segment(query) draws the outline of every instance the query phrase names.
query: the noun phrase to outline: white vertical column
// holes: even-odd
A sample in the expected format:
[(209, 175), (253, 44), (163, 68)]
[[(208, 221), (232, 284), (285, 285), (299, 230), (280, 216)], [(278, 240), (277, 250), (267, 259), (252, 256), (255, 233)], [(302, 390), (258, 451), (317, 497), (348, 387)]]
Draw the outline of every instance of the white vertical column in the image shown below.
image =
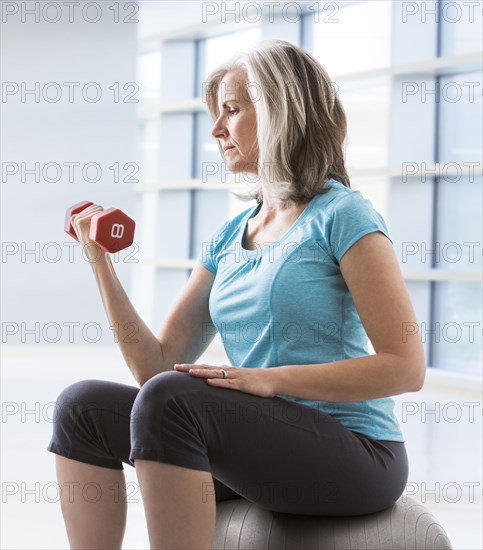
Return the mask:
[[(120, 9), (120, 17), (105, 3), (93, 2), (90, 10), (82, 10), (77, 2), (70, 13), (66, 3), (53, 2), (49, 10), (44, 2), (9, 2), (10, 8), (17, 6), (1, 23), (2, 45), (0, 62), (3, 82), (9, 82), (16, 93), (2, 99), (2, 164), (10, 163), (19, 171), (2, 182), (1, 240), (18, 247), (18, 253), (10, 258), (2, 275), (2, 320), (18, 327), (18, 333), (3, 343), (10, 345), (114, 345), (113, 336), (89, 265), (82, 254), (82, 249), (63, 229), (66, 208), (83, 200), (90, 200), (106, 208), (117, 207), (133, 217), (136, 146), (136, 24), (122, 2), (108, 3)], [(130, 252), (122, 251), (114, 256), (115, 268), (124, 285), (128, 288), (133, 265), (123, 261)], [(22, 335), (21, 327), (35, 330), (29, 335)], [(82, 329), (91, 326), (89, 336), (83, 335)], [(53, 331), (42, 332), (49, 325)]]

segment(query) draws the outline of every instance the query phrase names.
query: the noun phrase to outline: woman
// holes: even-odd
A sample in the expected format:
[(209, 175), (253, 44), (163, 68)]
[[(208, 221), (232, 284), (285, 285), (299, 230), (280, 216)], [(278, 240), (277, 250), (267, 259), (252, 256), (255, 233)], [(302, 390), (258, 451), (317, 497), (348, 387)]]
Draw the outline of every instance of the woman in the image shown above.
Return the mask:
[[(271, 510), (295, 514), (354, 515), (373, 513), (391, 506), (401, 496), (407, 480), (408, 464), (403, 435), (394, 414), (391, 396), (421, 389), (425, 375), (425, 358), (418, 334), (403, 335), (404, 324), (417, 322), (383, 218), (359, 192), (351, 190), (342, 155), (347, 126), (344, 111), (322, 66), (305, 51), (284, 41), (266, 41), (211, 74), (205, 87), (207, 104), (214, 123), (212, 131), (230, 171), (257, 174), (257, 183), (248, 198), (256, 197), (258, 203), (225, 223), (202, 249), (188, 282), (156, 338), (137, 314), (116, 277), (110, 260), (88, 240), (89, 218), (103, 208), (94, 205), (72, 218), (79, 239), (97, 260), (92, 265), (111, 324), (119, 328), (118, 340), (123, 354), (140, 388), (91, 379), (70, 385), (58, 397), (59, 414), (48, 450), (55, 453), (59, 482), (98, 483), (103, 495), (95, 504), (62, 494), (61, 506), (72, 548), (121, 548), (126, 514), (123, 463), (136, 467), (152, 548), (212, 548), (216, 501), (241, 496)], [(231, 365), (195, 364), (219, 330)], [(136, 342), (126, 338), (134, 322), (139, 328)], [(368, 355), (367, 336), (377, 354)], [(121, 488), (115, 499), (112, 487)]]

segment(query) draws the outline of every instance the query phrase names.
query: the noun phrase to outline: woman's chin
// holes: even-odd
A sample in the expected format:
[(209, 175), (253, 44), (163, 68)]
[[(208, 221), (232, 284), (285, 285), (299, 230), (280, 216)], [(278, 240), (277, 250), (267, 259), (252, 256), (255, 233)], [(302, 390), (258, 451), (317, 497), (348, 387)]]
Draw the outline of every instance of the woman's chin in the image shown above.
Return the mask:
[(236, 173), (246, 174), (248, 178), (252, 178), (257, 175), (257, 172), (254, 172), (253, 167), (254, 169), (254, 163), (241, 162), (235, 159), (225, 158), (226, 168), (229, 172)]
[(225, 160), (228, 170), (235, 172), (237, 172), (241, 171), (241, 168), (240, 163), (229, 158), (226, 158)]

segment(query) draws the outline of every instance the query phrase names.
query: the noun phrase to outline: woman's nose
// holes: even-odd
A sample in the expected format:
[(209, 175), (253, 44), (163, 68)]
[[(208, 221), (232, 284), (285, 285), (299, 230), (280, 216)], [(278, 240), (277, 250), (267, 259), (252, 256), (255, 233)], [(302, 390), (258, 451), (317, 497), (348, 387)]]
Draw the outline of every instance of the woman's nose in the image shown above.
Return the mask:
[(223, 137), (226, 135), (226, 129), (221, 124), (217, 122), (213, 127), (211, 133), (214, 138), (218, 138)]

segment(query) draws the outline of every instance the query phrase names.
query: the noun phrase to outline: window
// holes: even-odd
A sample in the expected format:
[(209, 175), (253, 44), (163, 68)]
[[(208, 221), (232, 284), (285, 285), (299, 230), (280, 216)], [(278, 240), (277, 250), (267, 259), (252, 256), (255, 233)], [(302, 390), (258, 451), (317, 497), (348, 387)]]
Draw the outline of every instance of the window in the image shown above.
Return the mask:
[(261, 40), (261, 29), (257, 27), (252, 29), (231, 34), (208, 39), (206, 41), (206, 50), (204, 64), (204, 73), (203, 77), (205, 77), (220, 64), (224, 62), (233, 54), (240, 50), (244, 50), (257, 43)]
[(483, 40), (481, 20), (481, 3), (473, 2), (457, 2), (453, 0), (441, 0), (441, 33), (442, 37), (441, 48), (441, 55), (445, 56), (452, 55), (457, 55), (481, 51)]
[[(482, 161), (482, 103), (481, 98), (482, 72), (441, 77), (440, 82), (438, 158), (444, 168), (437, 182), (436, 206), (436, 235), (434, 264), (437, 269), (453, 271), (467, 271), (481, 273), (482, 267), (481, 247), (482, 225), (482, 206), (483, 202), (481, 169), (464, 169)], [(481, 375), (482, 350), (481, 327), (482, 311), (481, 282), (439, 282), (435, 284), (434, 303), (434, 333), (431, 337), (433, 363), (440, 368)]]
[(139, 87), (139, 97), (140, 101), (143, 105), (152, 103), (159, 102), (161, 89), (161, 50), (157, 50), (138, 56), (137, 77), (137, 83)]
[[(392, 1), (386, 0), (368, 2), (340, 3), (338, 10), (330, 13), (320, 12), (319, 21), (314, 23), (313, 32), (313, 55), (323, 64), (330, 76), (385, 67), (390, 64), (391, 44), (391, 19)], [(306, 17), (313, 20), (313, 14)], [(332, 1), (329, 6), (336, 5)]]
[(356, 171), (367, 168), (383, 167), (387, 165), (388, 159), (389, 107), (389, 78), (385, 82), (375, 87), (373, 84), (363, 85), (346, 90), (344, 84), (339, 85), (339, 96), (347, 117), (348, 131), (346, 157), (347, 169)]
[(481, 93), (483, 77), (482, 71), (455, 75), (447, 76), (440, 78), (440, 101), (439, 162), (450, 162), (481, 161), (483, 146), (482, 135), (483, 131), (482, 116), (482, 100)]
[[(435, 301), (435, 322), (427, 328), (428, 332), (425, 337), (431, 342), (433, 351), (432, 356), (432, 363), (439, 368), (477, 376), (481, 376), (482, 352), (482, 333), (481, 329), (482, 307), (481, 283), (445, 282), (436, 284)], [(429, 329), (434, 330), (434, 334), (429, 333)]]
[[(310, 24), (310, 15), (305, 22), (306, 48), (320, 61), (334, 81), (347, 115), (348, 127), (346, 163), (353, 187), (370, 199), (376, 208), (387, 220), (415, 308), (429, 366), (481, 375), (481, 284), (471, 274), (481, 273), (482, 187), (481, 168), (474, 165), (482, 162), (481, 72), (439, 76), (432, 65), (437, 55), (455, 55), (481, 51), (482, 42), (477, 10), (471, 15), (471, 5), (441, 0), (438, 32), (437, 13), (421, 9), (404, 19), (398, 5), (385, 1), (342, 3), (335, 17), (339, 23), (318, 22)], [(428, 74), (385, 75), (383, 68), (412, 62), (428, 63)], [(400, 167), (404, 164), (418, 164), (422, 177), (402, 178)], [(410, 101), (401, 97), (401, 88), (409, 81), (419, 92)], [(380, 74), (371, 81), (357, 78), (357, 73), (381, 68)], [(425, 168), (439, 162), (442, 166), (441, 174), (424, 174)], [(413, 48), (406, 48), (408, 34), (415, 37)], [(443, 280), (433, 275), (432, 270), (443, 271)], [(425, 51), (421, 56), (413, 55), (418, 47)], [(358, 170), (364, 170), (363, 182), (358, 179)], [(385, 169), (392, 177), (384, 177)], [(415, 247), (419, 253), (409, 254)], [(460, 73), (456, 64), (454, 73)]]
[(222, 159), (215, 138), (210, 134), (213, 126), (211, 119), (207, 112), (196, 113), (195, 160), (194, 177), (202, 179), (204, 181), (211, 178), (218, 178), (223, 176), (222, 167)]

